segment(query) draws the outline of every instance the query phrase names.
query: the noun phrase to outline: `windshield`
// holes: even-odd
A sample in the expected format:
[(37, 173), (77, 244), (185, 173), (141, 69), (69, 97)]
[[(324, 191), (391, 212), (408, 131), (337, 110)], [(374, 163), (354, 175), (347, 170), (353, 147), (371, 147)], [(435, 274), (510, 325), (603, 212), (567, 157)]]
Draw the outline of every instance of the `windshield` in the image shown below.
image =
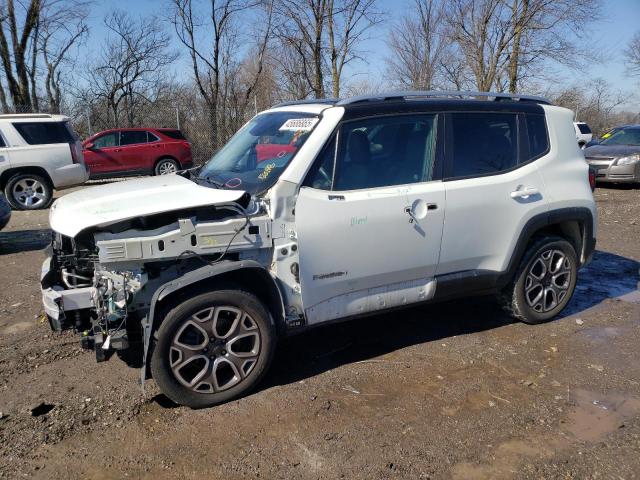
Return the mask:
[(640, 145), (640, 128), (624, 128), (616, 131), (600, 143), (602, 145)]
[(264, 113), (255, 117), (232, 137), (230, 141), (206, 163), (199, 174), (199, 180), (219, 188), (243, 190), (254, 195), (265, 191), (273, 185), (308, 137), (318, 120), (317, 115), (288, 111)]

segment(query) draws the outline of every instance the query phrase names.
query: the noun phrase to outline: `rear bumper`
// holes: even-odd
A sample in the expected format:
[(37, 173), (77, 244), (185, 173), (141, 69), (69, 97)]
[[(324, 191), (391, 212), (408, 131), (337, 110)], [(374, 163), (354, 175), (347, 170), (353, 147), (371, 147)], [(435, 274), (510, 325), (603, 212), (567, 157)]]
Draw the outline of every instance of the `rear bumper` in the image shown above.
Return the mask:
[(86, 166), (81, 163), (76, 164), (71, 164), (55, 169), (51, 174), (51, 178), (56, 189), (70, 187), (82, 184), (88, 180), (89, 176), (89, 172)]

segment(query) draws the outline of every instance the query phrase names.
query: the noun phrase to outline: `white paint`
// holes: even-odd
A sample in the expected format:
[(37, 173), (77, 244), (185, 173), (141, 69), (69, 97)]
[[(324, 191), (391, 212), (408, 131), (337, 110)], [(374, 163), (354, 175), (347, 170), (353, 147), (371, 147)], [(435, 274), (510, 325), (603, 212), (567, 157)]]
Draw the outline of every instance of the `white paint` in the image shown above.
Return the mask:
[(57, 200), (51, 208), (50, 219), (51, 228), (55, 231), (73, 237), (86, 228), (106, 225), (119, 221), (156, 213), (168, 212), (187, 208), (228, 203), (238, 200), (244, 193), (243, 191), (217, 189), (201, 186), (181, 176), (173, 174), (126, 181), (92, 187), (68, 194)]

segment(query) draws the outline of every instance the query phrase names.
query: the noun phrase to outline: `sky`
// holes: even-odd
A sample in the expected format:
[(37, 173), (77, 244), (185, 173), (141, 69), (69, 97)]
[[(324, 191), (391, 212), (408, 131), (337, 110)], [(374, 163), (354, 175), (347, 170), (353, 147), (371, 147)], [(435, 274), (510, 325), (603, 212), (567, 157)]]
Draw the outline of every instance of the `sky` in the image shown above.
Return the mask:
[[(588, 27), (588, 40), (584, 47), (584, 55), (588, 57), (594, 52), (601, 53), (604, 61), (590, 64), (587, 71), (576, 71), (561, 67), (555, 67), (561, 78), (559, 84), (579, 85), (586, 81), (600, 77), (606, 79), (615, 89), (632, 93), (638, 97), (624, 103), (623, 108), (640, 112), (640, 81), (629, 79), (625, 72), (623, 52), (634, 33), (640, 29), (640, 0), (603, 0), (603, 17)], [(350, 71), (351, 75), (360, 75), (375, 79), (383, 75), (385, 66), (384, 59), (388, 54), (387, 37), (390, 25), (410, 8), (411, 0), (379, 0), (379, 6), (387, 17), (361, 48), (367, 52), (368, 64), (353, 64)], [(166, 9), (157, 7), (167, 5), (166, 0), (105, 0), (94, 5), (89, 23), (91, 35), (87, 44), (89, 55), (96, 55), (99, 51), (106, 31), (103, 25), (103, 18), (113, 8), (128, 11), (134, 15), (146, 18), (163, 13)], [(183, 68), (188, 68), (188, 58), (176, 40), (176, 48), (181, 52), (181, 58), (175, 67), (178, 75)]]

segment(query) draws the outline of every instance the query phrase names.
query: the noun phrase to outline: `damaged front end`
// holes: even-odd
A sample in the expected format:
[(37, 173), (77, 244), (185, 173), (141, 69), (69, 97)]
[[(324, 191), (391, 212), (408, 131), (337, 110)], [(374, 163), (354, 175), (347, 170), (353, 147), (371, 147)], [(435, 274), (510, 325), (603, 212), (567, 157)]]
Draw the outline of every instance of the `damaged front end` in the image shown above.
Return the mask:
[(88, 349), (95, 349), (97, 361), (105, 360), (105, 353), (110, 350), (126, 350), (129, 346), (129, 336), (139, 328), (132, 329), (134, 316), (130, 315), (136, 294), (146, 282), (146, 275), (142, 270), (114, 271), (100, 269), (98, 249), (90, 237), (70, 238), (54, 232), (52, 244), (46, 251), (46, 258), (42, 265), (41, 282), (44, 308), (52, 330), (57, 331), (72, 329), (82, 334), (81, 340), (82, 346)]
[[(47, 250), (41, 273), (43, 305), (53, 331), (73, 329), (81, 334), (81, 343), (86, 348), (95, 349), (97, 361), (105, 360), (110, 352), (130, 349), (130, 358), (134, 358), (148, 347), (148, 335), (143, 336), (145, 322), (154, 301), (154, 294), (161, 286), (205, 265), (223, 261), (253, 260), (268, 266), (271, 256), (271, 224), (264, 205), (254, 203), (249, 194), (234, 192), (231, 201), (229, 192), (204, 188), (180, 178), (155, 180), (159, 187), (136, 193), (143, 201), (131, 204), (126, 185), (113, 185), (112, 190), (119, 189), (119, 195), (109, 199), (110, 190), (105, 189), (102, 203), (94, 202), (93, 212), (87, 212), (87, 205), (91, 206), (91, 197), (84, 191), (69, 194), (54, 204), (50, 220), (54, 232), (51, 246)], [(176, 195), (190, 194), (200, 203), (186, 208), (187, 201), (172, 201), (170, 189), (173, 185), (177, 189), (188, 187), (187, 192), (175, 191)], [(72, 221), (75, 212), (79, 215), (77, 221)]]

